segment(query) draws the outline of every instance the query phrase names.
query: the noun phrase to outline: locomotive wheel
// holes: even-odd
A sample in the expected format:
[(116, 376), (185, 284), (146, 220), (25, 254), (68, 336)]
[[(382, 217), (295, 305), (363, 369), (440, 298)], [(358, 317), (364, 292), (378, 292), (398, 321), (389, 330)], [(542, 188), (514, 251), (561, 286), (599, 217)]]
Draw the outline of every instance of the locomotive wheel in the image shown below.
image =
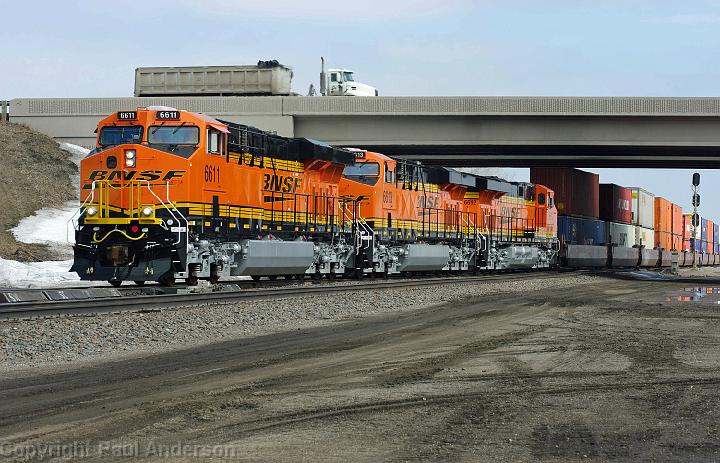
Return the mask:
[(142, 286), (146, 284), (146, 281), (140, 280), (136, 280), (138, 281), (134, 281), (135, 285), (140, 286)]
[(217, 265), (213, 264), (211, 264), (209, 282), (212, 284), (216, 284), (219, 282), (220, 278), (218, 274), (218, 270)]
[(157, 281), (163, 286), (168, 287), (175, 285), (175, 280), (174, 275), (170, 274), (162, 277)]
[(271, 275), (267, 277), (270, 279), (268, 280), (272, 281), (276, 281), (277, 279), (277, 275)]
[(260, 281), (261, 277), (262, 276), (256, 275), (251, 275), (251, 279), (254, 281)]
[(197, 286), (198, 282), (198, 278), (196, 274), (192, 274), (184, 280), (188, 286)]
[(120, 287), (122, 283), (122, 281), (118, 280), (108, 280), (109, 283), (114, 287)]

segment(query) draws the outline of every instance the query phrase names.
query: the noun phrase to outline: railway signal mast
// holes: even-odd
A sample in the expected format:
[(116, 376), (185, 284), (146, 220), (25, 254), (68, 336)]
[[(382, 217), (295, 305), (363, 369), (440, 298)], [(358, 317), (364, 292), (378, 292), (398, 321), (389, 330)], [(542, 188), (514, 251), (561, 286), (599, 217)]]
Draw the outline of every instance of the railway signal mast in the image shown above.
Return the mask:
[(693, 208), (691, 233), (692, 241), (691, 239), (693, 256), (693, 268), (697, 268), (697, 235), (696, 231), (700, 224), (700, 218), (698, 214), (698, 208), (700, 204), (700, 196), (698, 192), (700, 183), (700, 173), (694, 173), (692, 179), (692, 204)]

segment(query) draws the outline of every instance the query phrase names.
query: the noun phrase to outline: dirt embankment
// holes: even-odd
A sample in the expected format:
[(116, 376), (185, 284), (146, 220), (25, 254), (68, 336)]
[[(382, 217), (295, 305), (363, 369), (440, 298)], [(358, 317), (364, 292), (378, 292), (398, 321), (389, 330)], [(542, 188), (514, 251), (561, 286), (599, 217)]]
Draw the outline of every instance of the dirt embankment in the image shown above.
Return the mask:
[(59, 144), (49, 137), (22, 125), (17, 124), (1, 123), (0, 128), (0, 196), (2, 203), (0, 210), (0, 257), (22, 261), (44, 260), (52, 257), (47, 247), (43, 245), (18, 243), (8, 230), (16, 225), (22, 218), (32, 215), (36, 210), (46, 207), (59, 207), (78, 195), (69, 177), (77, 172), (77, 168), (70, 158), (68, 153), (60, 149)]

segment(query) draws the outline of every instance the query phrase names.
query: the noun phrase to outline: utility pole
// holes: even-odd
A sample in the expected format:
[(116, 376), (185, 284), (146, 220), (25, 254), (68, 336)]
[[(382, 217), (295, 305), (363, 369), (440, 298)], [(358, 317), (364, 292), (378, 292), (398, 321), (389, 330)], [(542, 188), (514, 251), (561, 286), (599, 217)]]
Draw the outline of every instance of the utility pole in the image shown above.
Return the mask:
[(700, 196), (698, 192), (700, 183), (700, 173), (694, 173), (692, 179), (692, 199), (693, 211), (692, 218), (691, 237), (693, 260), (693, 268), (697, 269), (697, 230), (700, 225), (700, 218), (698, 214), (698, 208), (700, 204)]

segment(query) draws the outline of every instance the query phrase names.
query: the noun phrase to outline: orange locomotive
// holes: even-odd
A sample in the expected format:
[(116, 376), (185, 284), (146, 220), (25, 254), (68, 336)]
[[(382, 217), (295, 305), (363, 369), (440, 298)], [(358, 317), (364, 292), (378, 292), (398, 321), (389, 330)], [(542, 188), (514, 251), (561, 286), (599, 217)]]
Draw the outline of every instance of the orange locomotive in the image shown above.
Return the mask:
[(538, 268), (549, 267), (555, 264), (559, 249), (557, 237), (557, 211), (555, 207), (554, 192), (543, 185), (520, 182), (510, 182), (494, 177), (485, 177), (477, 176), (476, 187), (465, 194), (464, 209), (479, 216), (482, 233), (488, 235), (490, 243), (485, 260), (485, 267), (489, 269), (522, 268)]
[[(309, 139), (280, 137), (254, 128), (172, 108), (153, 107), (115, 113), (99, 122), (96, 148), (81, 162), (81, 212), (77, 223), (74, 268), (83, 279), (106, 280), (118, 286), (123, 281), (172, 283), (180, 277), (192, 284), (201, 278), (216, 281), (221, 277), (244, 275), (259, 277), (383, 274), (426, 271), (458, 271), (500, 268), (543, 267), (551, 264), (556, 216), (551, 191), (539, 186), (526, 185), (527, 197), (508, 190), (492, 191), (487, 179), (439, 167), (425, 167), (364, 150), (340, 149)], [(512, 204), (514, 213), (506, 214), (506, 204)], [(493, 180), (507, 190), (510, 183)], [(525, 218), (519, 229), (518, 217)]]
[[(314, 239), (338, 232), (339, 203), (337, 185), (344, 166), (353, 161), (353, 154), (310, 140), (278, 137), (247, 126), (221, 122), (203, 115), (167, 108), (158, 107), (116, 113), (102, 120), (98, 127), (97, 147), (81, 163), (81, 215), (77, 224), (74, 269), (83, 279), (107, 280), (116, 285), (127, 279), (139, 283), (150, 280), (171, 284), (178, 277), (193, 283), (199, 278), (214, 280), (230, 275), (274, 276), (280, 274), (305, 274), (314, 262)], [(267, 259), (276, 255), (285, 257), (277, 259)]]
[(377, 244), (363, 267), (378, 272), (445, 270), (456, 271), (519, 268), (540, 268), (554, 265), (558, 250), (556, 233), (557, 213), (554, 204), (554, 193), (546, 187), (524, 183), (511, 183), (498, 179), (473, 175), (442, 167), (429, 167), (393, 159), (381, 154), (363, 150), (352, 150), (357, 154), (354, 165), (346, 167), (340, 186), (341, 195), (360, 199), (357, 210)]

